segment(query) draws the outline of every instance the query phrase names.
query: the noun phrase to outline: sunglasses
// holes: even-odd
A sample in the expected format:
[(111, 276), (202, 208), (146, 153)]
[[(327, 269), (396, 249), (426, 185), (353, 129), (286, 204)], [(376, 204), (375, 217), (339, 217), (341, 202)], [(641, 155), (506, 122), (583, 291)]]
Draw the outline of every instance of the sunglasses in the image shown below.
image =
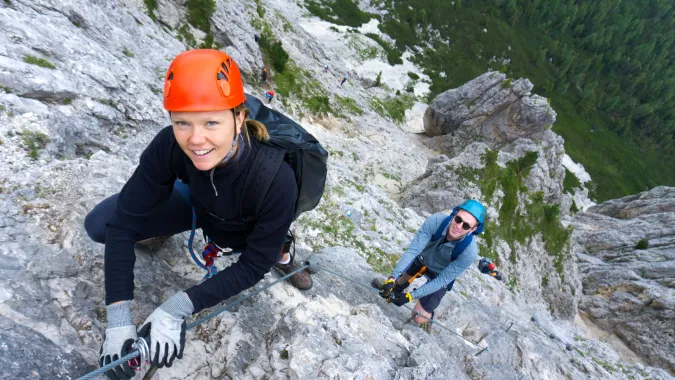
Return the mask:
[(455, 222), (456, 223), (461, 225), (463, 230), (468, 230), (474, 227), (463, 221), (461, 217), (459, 216), (455, 216), (454, 220)]

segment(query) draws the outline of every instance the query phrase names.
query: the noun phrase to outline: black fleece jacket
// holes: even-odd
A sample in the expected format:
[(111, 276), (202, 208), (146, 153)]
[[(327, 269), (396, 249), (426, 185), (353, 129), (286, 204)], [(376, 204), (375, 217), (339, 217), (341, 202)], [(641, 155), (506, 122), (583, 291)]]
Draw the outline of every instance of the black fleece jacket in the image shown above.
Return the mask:
[[(252, 137), (250, 146), (246, 146), (237, 161), (215, 170), (211, 181), (210, 172), (200, 171), (193, 166), (191, 160), (180, 150), (180, 155), (185, 162), (185, 170), (191, 193), (191, 201), (198, 215), (199, 226), (219, 247), (243, 248), (238, 261), (201, 284), (191, 288), (186, 291), (193, 304), (195, 313), (235, 295), (259, 282), (280, 258), (280, 251), (286, 235), (294, 216), (297, 187), (294, 174), (290, 166), (284, 162), (278, 170), (262, 203), (256, 221), (242, 224), (241, 205), (243, 188), (250, 171), (260, 143)], [(135, 255), (134, 246), (141, 226), (145, 223), (162, 223), (149, 220), (149, 216), (170, 197), (178, 172), (172, 166), (172, 151), (179, 148), (170, 126), (161, 130), (141, 155), (139, 165), (120, 193), (117, 209), (107, 226), (105, 245), (105, 276), (106, 304), (133, 299)]]

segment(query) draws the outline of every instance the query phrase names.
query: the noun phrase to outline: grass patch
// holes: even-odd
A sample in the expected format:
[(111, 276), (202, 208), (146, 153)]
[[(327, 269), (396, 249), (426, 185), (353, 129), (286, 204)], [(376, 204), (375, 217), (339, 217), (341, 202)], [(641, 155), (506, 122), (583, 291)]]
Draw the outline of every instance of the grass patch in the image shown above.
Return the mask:
[[(144, 0), (144, 3), (148, 11), (148, 15), (152, 20), (156, 22), (157, 20), (155, 15), (154, 12), (157, 8), (157, 0)], [(139, 23), (138, 19), (137, 21), (136, 19), (137, 23)]]
[(344, 112), (348, 112), (357, 115), (363, 115), (364, 111), (358, 105), (354, 99), (347, 97), (343, 97), (335, 93), (335, 99), (339, 108)]
[(37, 131), (32, 131), (24, 130), (22, 134), (22, 141), (24, 145), (28, 152), (28, 156), (34, 161), (38, 159), (40, 150), (46, 147), (47, 143), (50, 141), (47, 135), (41, 132)]
[(23, 61), (27, 63), (50, 69), (55, 69), (56, 67), (55, 65), (45, 59), (36, 57), (35, 56), (27, 55), (28, 56), (24, 56)]
[(374, 33), (366, 33), (365, 35), (370, 38), (379, 44), (386, 52), (387, 60), (390, 65), (403, 64), (402, 57), (402, 53), (398, 50), (393, 47), (378, 35)]
[(405, 94), (399, 96), (393, 97), (383, 100), (374, 97), (369, 99), (369, 102), (372, 108), (379, 114), (384, 117), (390, 117), (394, 122), (401, 123), (404, 121), (405, 111), (413, 106), (415, 99), (412, 95)]
[[(474, 170), (468, 169), (459, 173), (462, 178), (474, 178), (478, 176), (478, 184), (487, 202), (492, 204), (495, 200), (493, 198), (498, 186), (504, 193), (499, 210), (499, 222), (487, 220), (484, 235), (488, 253), (485, 257), (490, 257), (499, 265), (494, 249), (496, 239), (500, 239), (506, 242), (511, 250), (510, 261), (514, 263), (518, 260), (516, 243), (524, 245), (537, 234), (541, 234), (548, 254), (554, 257), (554, 267), (564, 282), (563, 270), (564, 250), (568, 246), (572, 228), (564, 228), (559, 219), (559, 206), (555, 204), (549, 204), (544, 201), (542, 191), (530, 195), (524, 182), (538, 157), (537, 151), (529, 152), (519, 159), (508, 162), (504, 169), (497, 164), (497, 152), (488, 150), (480, 158), (485, 165), (483, 169)], [(519, 195), (524, 193), (528, 195), (529, 202), (524, 205), (519, 205)]]
[(413, 80), (418, 80), (420, 79), (419, 75), (413, 72), (408, 72), (407, 74), (409, 78), (411, 78)]
[(593, 357), (592, 359), (593, 361), (601, 366), (610, 373), (614, 373), (616, 370), (616, 368), (610, 364), (600, 359)]
[[(188, 24), (183, 24), (178, 28), (176, 37), (180, 41), (185, 45), (187, 49), (194, 49), (197, 45), (197, 41), (191, 32)], [(163, 76), (165, 74), (162, 74), (162, 78)]]
[(258, 42), (262, 53), (267, 61), (272, 65), (276, 72), (283, 72), (289, 59), (289, 55), (283, 48), (281, 41), (272, 41), (271, 34), (263, 32), (260, 37)]
[(377, 16), (360, 10), (356, 2), (349, 0), (334, 0), (325, 3), (311, 0), (307, 0), (305, 5), (309, 12), (323, 20), (336, 24), (358, 27), (367, 22), (372, 18), (377, 18)]
[(310, 72), (299, 67), (289, 60), (283, 71), (279, 72), (274, 75), (274, 80), (276, 84), (276, 90), (282, 97), (282, 101), (291, 96), (300, 101), (301, 105), (300, 113), (303, 114), (308, 111), (317, 114), (325, 114), (329, 112), (335, 112), (328, 96), (325, 95), (326, 91), (318, 81), (314, 78)]
[(134, 57), (135, 54), (130, 50), (126, 47), (124, 47), (123, 52), (124, 55), (128, 57)]
[(193, 26), (207, 33), (210, 33), (210, 19), (216, 9), (215, 0), (187, 0), (186, 6), (187, 8), (187, 21)]
[(261, 0), (255, 0), (256, 5), (256, 9), (257, 13), (260, 18), (264, 18), (265, 12), (265, 10), (262, 4)]

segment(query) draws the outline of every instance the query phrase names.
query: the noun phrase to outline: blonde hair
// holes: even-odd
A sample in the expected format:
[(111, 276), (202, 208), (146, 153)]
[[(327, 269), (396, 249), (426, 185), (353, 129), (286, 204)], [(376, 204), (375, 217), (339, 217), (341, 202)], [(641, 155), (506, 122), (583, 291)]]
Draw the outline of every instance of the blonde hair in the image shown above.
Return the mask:
[(242, 134), (243, 134), (247, 144), (250, 145), (250, 136), (252, 136), (257, 140), (261, 142), (266, 142), (270, 140), (269, 134), (265, 125), (258, 121), (254, 120), (248, 118), (250, 114), (250, 110), (243, 104), (234, 108), (235, 114), (239, 113), (244, 112), (245, 116), (244, 124), (242, 130)]

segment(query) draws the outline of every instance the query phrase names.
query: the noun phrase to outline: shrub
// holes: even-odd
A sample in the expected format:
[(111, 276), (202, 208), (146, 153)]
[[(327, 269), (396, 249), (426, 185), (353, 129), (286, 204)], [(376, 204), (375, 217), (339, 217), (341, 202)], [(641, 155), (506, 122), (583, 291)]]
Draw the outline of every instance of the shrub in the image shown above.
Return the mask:
[(26, 148), (27, 148), (29, 157), (33, 160), (37, 160), (39, 156), (39, 150), (44, 148), (48, 144), (49, 140), (48, 136), (43, 133), (35, 131), (24, 131), (22, 135), (22, 141)]
[(47, 68), (54, 69), (57, 67), (54, 65), (50, 62), (44, 59), (36, 57), (29, 55), (28, 55), (23, 58), (24, 62), (42, 67)]
[(178, 29), (177, 34), (177, 38), (185, 44), (186, 48), (190, 49), (197, 46), (197, 42), (195, 38), (190, 31), (188, 24), (182, 24)]
[(376, 88), (377, 87), (381, 86), (382, 83), (381, 82), (382, 71), (380, 71), (377, 76), (375, 84)]
[(276, 72), (280, 72), (284, 71), (285, 66), (289, 59), (289, 55), (283, 48), (281, 41), (272, 42), (268, 34), (263, 32), (259, 40), (259, 44), (262, 52), (271, 64)]
[(352, 0), (334, 0), (326, 4), (326, 3), (309, 0), (305, 4), (306, 8), (313, 14), (323, 20), (333, 23), (355, 27), (359, 27), (363, 24), (368, 22), (374, 15), (361, 11), (358, 6), (357, 3)]
[(582, 187), (581, 186), (581, 184), (578, 178), (571, 172), (566, 168), (565, 171), (565, 177), (563, 182), (563, 186), (564, 192), (567, 192), (571, 194), (574, 194), (574, 188)]
[(123, 52), (124, 55), (128, 57), (134, 57), (134, 53), (126, 47), (124, 47)]
[(332, 109), (328, 96), (322, 95), (314, 95), (309, 98), (305, 104), (308, 109), (318, 115), (324, 115), (333, 110)]
[(408, 72), (407, 75), (413, 80), (418, 80), (420, 79), (419, 75), (413, 72)]
[[(151, 19), (156, 22), (157, 20), (155, 14), (154, 16), (154, 12), (157, 8), (157, 0), (144, 0), (144, 2), (148, 10), (148, 14)], [(138, 19), (137, 22), (138, 24)]]
[(512, 84), (512, 80), (511, 79), (507, 79), (501, 82), (501, 88), (505, 89), (510, 88)]
[(647, 238), (642, 238), (637, 244), (635, 248), (641, 250), (647, 249), (649, 246), (649, 242)]
[(190, 24), (199, 29), (207, 33), (210, 31), (210, 19), (216, 8), (215, 0), (188, 0), (186, 4), (187, 8), (187, 19)]
[(260, 0), (255, 0), (256, 6), (256, 10), (260, 18), (263, 18), (265, 14), (265, 11)]
[(384, 49), (387, 54), (387, 60), (390, 65), (402, 64), (403, 62), (401, 57), (401, 53), (396, 49), (392, 47), (378, 35), (373, 33), (366, 33), (365, 35), (375, 41)]

